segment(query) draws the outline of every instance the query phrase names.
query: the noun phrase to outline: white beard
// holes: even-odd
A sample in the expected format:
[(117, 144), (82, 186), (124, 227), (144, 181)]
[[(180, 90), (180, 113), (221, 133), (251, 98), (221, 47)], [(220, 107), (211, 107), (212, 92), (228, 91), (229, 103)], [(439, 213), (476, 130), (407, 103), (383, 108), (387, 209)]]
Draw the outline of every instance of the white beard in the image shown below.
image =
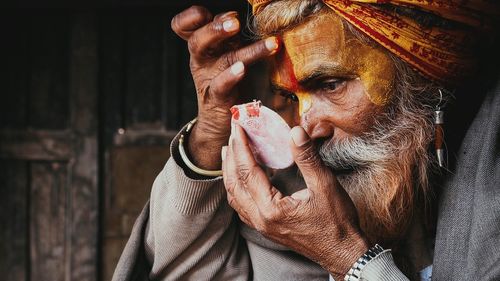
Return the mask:
[(355, 192), (365, 190), (376, 184), (375, 180), (385, 172), (390, 172), (384, 167), (396, 160), (394, 156), (396, 152), (393, 145), (390, 142), (387, 133), (382, 130), (375, 130), (375, 132), (367, 134), (363, 136), (357, 136), (338, 141), (331, 139), (323, 143), (320, 148), (319, 153), (324, 163), (337, 173), (337, 178), (344, 188), (349, 192)]
[[(357, 136), (339, 141), (331, 139), (326, 141), (320, 146), (319, 153), (322, 159), (327, 166), (331, 167), (339, 182), (348, 193), (353, 201), (358, 211), (362, 228), (370, 237), (396, 237), (403, 231), (413, 209), (413, 199), (416, 188), (427, 187), (427, 177), (421, 177), (422, 171), (426, 174), (429, 161), (427, 155), (428, 137), (422, 137), (420, 130), (408, 130), (408, 128), (419, 128), (417, 124), (405, 123), (410, 126), (395, 127), (388, 125), (379, 125), (373, 131), (362, 136)], [(415, 177), (413, 171), (419, 171), (419, 176)]]

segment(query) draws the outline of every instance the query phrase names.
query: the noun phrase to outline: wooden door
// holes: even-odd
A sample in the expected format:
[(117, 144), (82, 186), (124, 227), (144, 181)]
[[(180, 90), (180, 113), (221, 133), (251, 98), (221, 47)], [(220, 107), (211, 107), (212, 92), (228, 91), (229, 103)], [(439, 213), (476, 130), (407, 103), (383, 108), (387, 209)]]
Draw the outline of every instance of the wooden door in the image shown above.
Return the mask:
[(74, 15), (52, 12), (48, 14), (28, 11), (22, 16), (3, 11), (1, 24), (2, 44), (1, 82), (2, 88), (0, 107), (0, 219), (0, 274), (3, 280), (19, 281), (23, 280), (96, 280), (97, 269), (98, 191), (97, 105), (97, 46), (96, 17), (91, 15)]
[[(110, 0), (102, 7), (89, 6), (76, 11), (65, 7), (58, 9), (34, 9), (0, 10), (0, 193), (0, 274), (2, 280), (17, 281), (81, 281), (110, 280), (117, 261), (127, 240), (136, 217), (148, 199), (152, 182), (169, 157), (169, 143), (181, 126), (196, 116), (196, 95), (189, 69), (189, 57), (185, 43), (170, 30), (171, 17), (189, 6), (191, 2), (166, 2), (118, 1)], [(233, 9), (239, 10), (243, 19), (247, 10), (246, 1), (230, 2), (210, 1), (206, 3), (214, 13)]]

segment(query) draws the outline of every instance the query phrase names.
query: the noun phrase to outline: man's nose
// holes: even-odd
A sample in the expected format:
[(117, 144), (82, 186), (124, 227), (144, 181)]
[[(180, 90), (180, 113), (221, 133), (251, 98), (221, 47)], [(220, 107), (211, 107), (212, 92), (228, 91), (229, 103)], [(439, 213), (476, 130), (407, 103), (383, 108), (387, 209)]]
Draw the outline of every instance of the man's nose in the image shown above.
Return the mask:
[[(324, 108), (321, 106), (321, 102), (315, 101), (313, 97), (307, 102), (310, 102), (310, 105), (303, 105), (299, 107), (300, 126), (302, 126), (312, 139), (331, 137), (333, 135), (335, 126), (331, 121), (327, 118), (330, 112), (328, 112), (328, 108)], [(300, 103), (300, 96), (299, 101)]]

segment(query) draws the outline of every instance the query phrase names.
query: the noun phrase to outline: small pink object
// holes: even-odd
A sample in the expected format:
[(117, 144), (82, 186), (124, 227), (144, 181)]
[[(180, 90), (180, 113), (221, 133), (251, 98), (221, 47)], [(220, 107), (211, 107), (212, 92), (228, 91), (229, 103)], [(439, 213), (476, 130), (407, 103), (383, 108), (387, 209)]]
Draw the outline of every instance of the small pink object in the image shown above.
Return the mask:
[(241, 126), (245, 131), (248, 137), (251, 150), (257, 162), (270, 168), (277, 169), (283, 169), (291, 166), (294, 162), (290, 147), (290, 128), (283, 118), (272, 110), (262, 105), (261, 101), (254, 101), (252, 102), (233, 106), (230, 110), (232, 114), (232, 122)]

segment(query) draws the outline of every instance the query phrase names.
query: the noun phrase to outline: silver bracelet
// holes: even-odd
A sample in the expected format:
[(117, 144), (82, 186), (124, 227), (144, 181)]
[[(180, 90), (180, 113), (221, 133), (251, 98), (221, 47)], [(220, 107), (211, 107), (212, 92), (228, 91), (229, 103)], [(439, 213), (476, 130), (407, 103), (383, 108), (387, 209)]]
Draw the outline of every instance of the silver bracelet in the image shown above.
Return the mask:
[(376, 244), (376, 245), (369, 249), (357, 260), (345, 276), (344, 281), (359, 281), (360, 279), (360, 275), (361, 271), (366, 265), (369, 262), (375, 258), (383, 252), (384, 250), (380, 245)]
[(196, 173), (200, 175), (214, 177), (221, 176), (222, 174), (222, 170), (208, 170), (202, 169), (193, 164), (189, 159), (186, 153), (183, 145), (184, 143), (185, 133), (187, 136), (193, 126), (197, 122), (197, 118), (195, 118), (187, 124), (187, 126), (185, 132), (180, 135), (178, 148), (179, 150), (180, 155), (185, 165), (191, 170)]

